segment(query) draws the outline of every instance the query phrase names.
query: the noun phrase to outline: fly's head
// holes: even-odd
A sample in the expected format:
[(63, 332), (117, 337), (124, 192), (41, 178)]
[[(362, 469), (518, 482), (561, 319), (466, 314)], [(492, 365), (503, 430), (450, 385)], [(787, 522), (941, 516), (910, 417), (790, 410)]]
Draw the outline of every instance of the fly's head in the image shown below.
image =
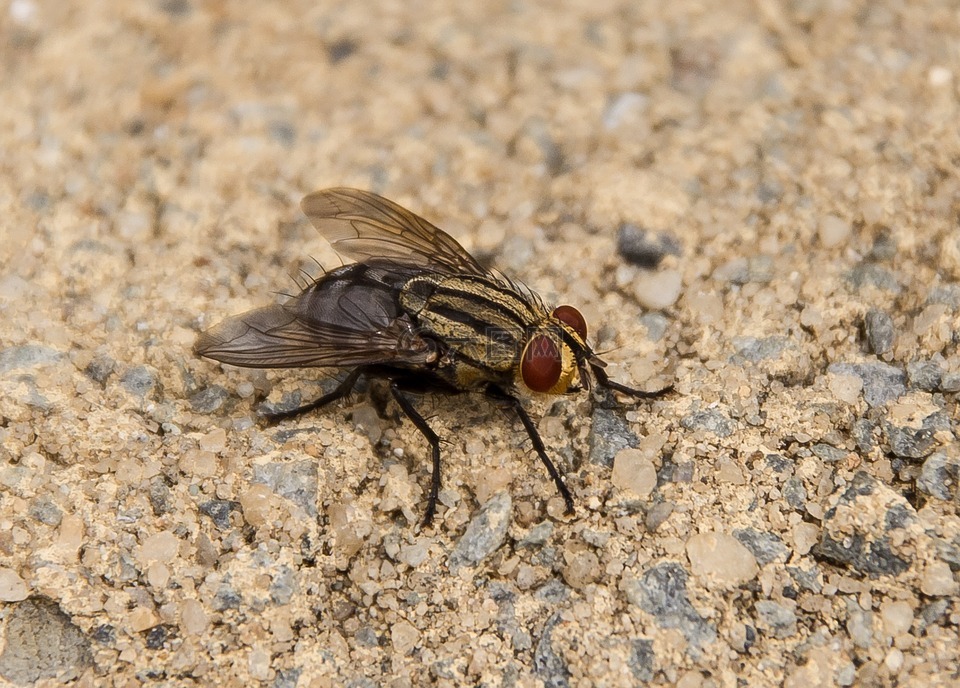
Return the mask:
[(602, 364), (592, 353), (586, 342), (587, 328), (584, 318), (575, 307), (563, 305), (558, 307), (532, 330), (521, 353), (518, 377), (525, 387), (534, 392), (550, 394), (571, 394), (590, 387), (589, 365)]

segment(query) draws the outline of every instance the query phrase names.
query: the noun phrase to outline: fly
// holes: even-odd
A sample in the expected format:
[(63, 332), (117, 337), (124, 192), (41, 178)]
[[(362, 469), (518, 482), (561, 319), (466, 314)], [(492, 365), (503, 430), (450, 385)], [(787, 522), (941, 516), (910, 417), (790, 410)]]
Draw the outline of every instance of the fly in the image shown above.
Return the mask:
[(323, 407), (349, 394), (360, 375), (387, 379), (395, 402), (432, 447), (432, 477), (423, 525), (432, 523), (441, 482), (440, 439), (413, 404), (409, 394), (480, 392), (514, 410), (564, 501), (568, 515), (574, 513), (574, 500), (517, 394), (571, 394), (590, 387), (591, 375), (599, 386), (636, 398), (655, 398), (671, 388), (648, 393), (609, 380), (604, 363), (587, 344), (587, 324), (578, 309), (566, 304), (549, 310), (538, 295), (498, 273), (484, 268), (449, 235), (415, 214), (376, 194), (348, 188), (335, 188), (308, 194), (300, 204), (305, 214), (340, 255), (355, 262), (325, 273), (288, 302), (259, 308), (228, 319), (201, 334), (194, 347), (196, 354), (236, 366), (259, 368), (330, 367), (348, 371), (334, 391), (296, 409), (266, 416), (274, 422)]

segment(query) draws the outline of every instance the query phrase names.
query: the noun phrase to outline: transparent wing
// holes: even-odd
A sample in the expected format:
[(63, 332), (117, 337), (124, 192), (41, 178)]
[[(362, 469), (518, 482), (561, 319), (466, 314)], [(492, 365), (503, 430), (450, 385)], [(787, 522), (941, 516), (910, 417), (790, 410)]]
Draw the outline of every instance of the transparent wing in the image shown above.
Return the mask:
[(424, 219), (387, 199), (372, 193), (350, 188), (334, 188), (315, 192), (305, 197), (301, 203), (303, 211), (317, 229), (342, 256), (358, 261), (380, 258), (402, 263), (428, 267), (441, 272), (490, 276), (489, 272), (484, 268), (450, 236)]
[(362, 365), (407, 365), (428, 363), (437, 357), (433, 344), (418, 335), (410, 318), (400, 310), (391, 281), (398, 275), (379, 268), (356, 264), (338, 269), (285, 304), (263, 307), (228, 319), (200, 335), (194, 347), (197, 354), (237, 366), (266, 368), (325, 367), (344, 367)]

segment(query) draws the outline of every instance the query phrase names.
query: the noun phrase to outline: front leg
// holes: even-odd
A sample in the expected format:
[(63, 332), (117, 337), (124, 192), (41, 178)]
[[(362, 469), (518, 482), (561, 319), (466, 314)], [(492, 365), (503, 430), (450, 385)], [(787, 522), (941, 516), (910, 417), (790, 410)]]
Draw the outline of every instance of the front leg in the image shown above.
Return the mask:
[(547, 454), (544, 444), (535, 425), (523, 406), (520, 400), (499, 387), (491, 384), (486, 389), (487, 396), (493, 399), (504, 402), (510, 405), (521, 421), (531, 441), (536, 452), (548, 471), (565, 503), (566, 507), (565, 514), (574, 515), (574, 500), (562, 477)]
[(590, 366), (599, 386), (619, 392), (637, 399), (652, 399), (661, 397), (670, 392), (674, 389), (673, 385), (669, 385), (659, 390), (651, 392), (636, 389), (611, 380), (604, 369), (599, 365), (591, 363)]

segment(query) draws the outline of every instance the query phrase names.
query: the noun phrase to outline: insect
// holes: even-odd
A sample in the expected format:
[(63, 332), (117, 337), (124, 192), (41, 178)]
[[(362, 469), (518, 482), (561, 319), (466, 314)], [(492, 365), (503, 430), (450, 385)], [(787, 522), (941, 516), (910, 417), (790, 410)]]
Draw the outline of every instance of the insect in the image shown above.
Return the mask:
[(549, 310), (537, 294), (499, 273), (484, 268), (449, 235), (417, 215), (376, 194), (349, 188), (334, 188), (311, 193), (300, 203), (306, 216), (342, 257), (356, 261), (325, 273), (286, 303), (259, 308), (228, 319), (199, 335), (194, 350), (199, 355), (237, 366), (263, 368), (331, 367), (348, 371), (336, 389), (299, 408), (267, 416), (275, 422), (323, 407), (349, 394), (360, 376), (387, 379), (394, 400), (432, 448), (432, 476), (423, 525), (432, 523), (441, 482), (440, 439), (411, 401), (410, 394), (479, 392), (514, 410), (565, 503), (568, 515), (573, 513), (575, 501), (548, 455), (541, 437), (517, 394), (571, 394), (590, 388), (591, 374), (598, 385), (635, 398), (657, 397), (671, 388), (648, 393), (609, 380), (604, 363), (587, 344), (587, 324), (578, 310), (566, 304)]

